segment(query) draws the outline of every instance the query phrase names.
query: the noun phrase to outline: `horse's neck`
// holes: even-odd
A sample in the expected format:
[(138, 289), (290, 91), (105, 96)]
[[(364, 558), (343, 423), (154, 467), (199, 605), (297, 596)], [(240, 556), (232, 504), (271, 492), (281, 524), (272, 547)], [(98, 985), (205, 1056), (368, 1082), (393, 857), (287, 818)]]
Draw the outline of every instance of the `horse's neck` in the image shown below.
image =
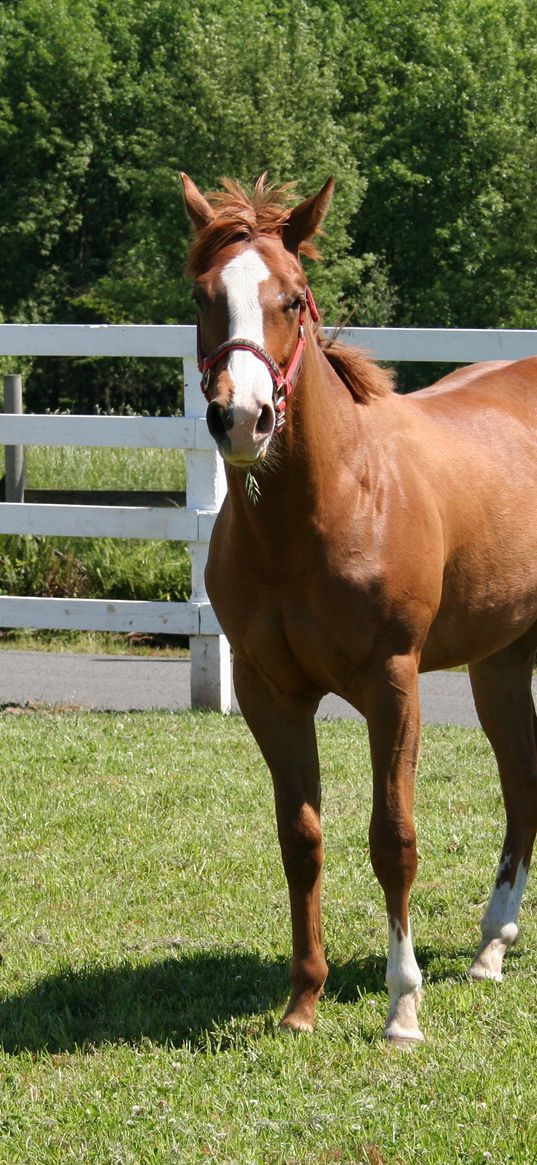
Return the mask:
[(336, 501), (339, 477), (350, 470), (359, 450), (359, 421), (356, 405), (351, 395), (338, 379), (310, 332), (300, 375), (288, 404), (286, 425), (267, 458), (267, 465), (255, 473), (261, 494), (255, 505), (248, 493), (244, 474), (231, 471), (228, 475), (230, 499), (236, 515), (262, 537), (272, 537), (277, 545), (289, 532), (295, 541), (325, 522)]
[(357, 439), (357, 420), (355, 404), (350, 393), (339, 379), (312, 335), (306, 351), (302, 374), (291, 404), (288, 449), (288, 462), (300, 466), (301, 478), (311, 495), (320, 500), (328, 487), (332, 489), (342, 461), (355, 455)]

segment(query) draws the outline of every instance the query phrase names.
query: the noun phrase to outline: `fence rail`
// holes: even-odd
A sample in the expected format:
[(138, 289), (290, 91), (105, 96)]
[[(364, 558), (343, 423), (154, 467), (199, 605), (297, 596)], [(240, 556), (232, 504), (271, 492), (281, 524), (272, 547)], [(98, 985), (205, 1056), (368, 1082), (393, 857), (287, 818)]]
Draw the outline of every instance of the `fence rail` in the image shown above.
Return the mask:
[[(156, 538), (187, 542), (192, 564), (192, 594), (188, 603), (169, 603), (0, 596), (0, 627), (161, 632), (189, 635), (191, 647), (191, 705), (228, 711), (231, 693), (229, 645), (221, 634), (204, 589), (203, 574), (212, 527), (225, 492), (225, 474), (207, 430), (197, 368), (195, 327), (185, 326), (0, 324), (0, 356), (10, 356), (15, 372), (6, 378), (5, 414), (0, 415), (0, 443), (6, 447), (6, 501), (0, 504), (0, 534), (37, 534), (129, 538)], [(22, 415), (16, 363), (23, 356), (128, 357), (168, 358), (183, 362), (185, 390), (185, 414), (182, 418)], [(186, 507), (145, 505), (74, 505), (24, 501), (24, 470), (21, 451), (27, 445), (185, 449), (187, 474)], [(509, 360), (537, 354), (537, 331), (491, 330), (348, 328), (339, 333), (343, 341), (362, 346), (379, 360), (466, 363), (484, 360)]]
[[(169, 358), (194, 358), (196, 350), (195, 327), (188, 325), (103, 325), (0, 324), (0, 356), (85, 356)], [(364, 347), (378, 360), (469, 363), (478, 361), (516, 359), (536, 354), (537, 330), (507, 329), (382, 328), (343, 328), (339, 334), (344, 342)]]
[(14, 445), (116, 447), (209, 450), (214, 446), (204, 419), (177, 417), (162, 418), (146, 417), (117, 417), (66, 415), (23, 415), (5, 413), (2, 418), (2, 443)]

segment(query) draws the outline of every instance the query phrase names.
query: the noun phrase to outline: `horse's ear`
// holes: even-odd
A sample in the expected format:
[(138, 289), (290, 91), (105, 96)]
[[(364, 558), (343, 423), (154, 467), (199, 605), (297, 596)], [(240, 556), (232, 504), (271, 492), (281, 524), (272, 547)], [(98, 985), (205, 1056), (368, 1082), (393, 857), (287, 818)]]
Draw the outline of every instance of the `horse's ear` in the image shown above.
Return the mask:
[(214, 217), (214, 211), (210, 205), (187, 174), (182, 172), (180, 176), (182, 181), (184, 201), (186, 210), (193, 224), (196, 231), (203, 229)]
[(319, 230), (329, 208), (334, 190), (334, 179), (330, 177), (320, 191), (307, 199), (292, 210), (282, 233), (282, 239), (286, 248), (297, 255), (301, 244), (314, 236)]

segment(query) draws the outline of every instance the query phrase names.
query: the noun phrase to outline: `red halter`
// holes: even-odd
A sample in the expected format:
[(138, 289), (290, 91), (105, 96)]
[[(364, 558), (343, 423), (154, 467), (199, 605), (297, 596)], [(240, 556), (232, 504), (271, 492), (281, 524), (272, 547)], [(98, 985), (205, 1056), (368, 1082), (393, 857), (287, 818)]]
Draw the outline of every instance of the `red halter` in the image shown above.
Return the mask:
[(250, 340), (236, 337), (224, 342), (216, 348), (205, 358), (201, 352), (198, 326), (198, 368), (202, 374), (201, 387), (204, 396), (209, 400), (210, 373), (213, 367), (233, 350), (249, 351), (266, 365), (273, 382), (273, 401), (276, 417), (276, 430), (281, 430), (285, 422), (286, 401), (292, 390), (298, 377), (305, 347), (304, 318), (307, 306), (314, 324), (319, 321), (319, 313), (310, 289), (306, 286), (305, 297), (301, 302), (299, 314), (299, 326), (296, 348), (287, 370), (283, 373), (273, 358), (261, 346)]

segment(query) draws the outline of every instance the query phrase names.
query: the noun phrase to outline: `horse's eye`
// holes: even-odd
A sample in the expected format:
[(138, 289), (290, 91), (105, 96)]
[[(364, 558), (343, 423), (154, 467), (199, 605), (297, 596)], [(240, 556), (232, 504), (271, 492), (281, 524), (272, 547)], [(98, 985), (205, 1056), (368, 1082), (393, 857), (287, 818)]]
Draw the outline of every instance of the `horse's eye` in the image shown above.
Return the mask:
[(297, 311), (302, 304), (303, 300), (302, 296), (299, 296), (294, 299), (285, 305), (285, 311)]
[(192, 298), (197, 307), (200, 309), (204, 306), (204, 297), (202, 292), (200, 288), (194, 287), (192, 290)]

